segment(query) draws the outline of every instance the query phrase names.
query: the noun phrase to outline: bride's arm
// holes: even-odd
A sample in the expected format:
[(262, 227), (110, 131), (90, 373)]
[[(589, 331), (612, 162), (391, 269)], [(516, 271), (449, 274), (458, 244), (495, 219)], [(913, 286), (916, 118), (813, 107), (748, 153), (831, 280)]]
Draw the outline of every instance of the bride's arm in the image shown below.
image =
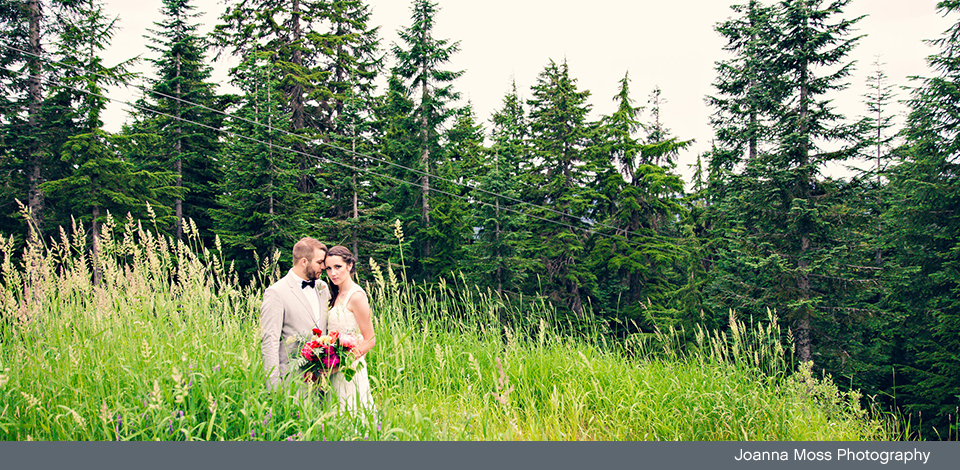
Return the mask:
[(372, 321), (372, 315), (368, 300), (365, 292), (360, 291), (357, 295), (353, 295), (349, 300), (348, 308), (353, 312), (362, 336), (364, 339), (353, 351), (354, 355), (359, 358), (366, 354), (375, 344), (375, 334)]

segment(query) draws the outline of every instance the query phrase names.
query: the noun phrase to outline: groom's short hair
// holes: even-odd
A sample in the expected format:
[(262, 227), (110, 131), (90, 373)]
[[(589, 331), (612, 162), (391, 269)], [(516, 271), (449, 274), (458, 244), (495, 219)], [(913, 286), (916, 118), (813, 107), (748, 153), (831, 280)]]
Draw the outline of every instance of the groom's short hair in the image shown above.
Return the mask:
[(311, 260), (316, 250), (321, 250), (325, 252), (327, 251), (326, 245), (316, 239), (309, 237), (304, 237), (295, 244), (293, 248), (292, 256), (294, 264), (298, 263), (300, 259), (307, 258)]

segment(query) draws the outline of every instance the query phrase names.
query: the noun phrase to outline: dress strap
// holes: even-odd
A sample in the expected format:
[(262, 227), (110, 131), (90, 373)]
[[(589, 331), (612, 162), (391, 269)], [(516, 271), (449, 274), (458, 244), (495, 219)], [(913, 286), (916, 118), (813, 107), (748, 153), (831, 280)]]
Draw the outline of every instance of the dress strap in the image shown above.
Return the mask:
[(354, 288), (344, 294), (342, 303), (339, 303), (345, 308), (351, 297), (357, 292), (361, 292), (364, 290), (360, 286), (355, 284)]
[(344, 304), (346, 304), (354, 294), (358, 292), (362, 292), (363, 290), (360, 286), (355, 284), (353, 290), (352, 288), (345, 297), (344, 300)]

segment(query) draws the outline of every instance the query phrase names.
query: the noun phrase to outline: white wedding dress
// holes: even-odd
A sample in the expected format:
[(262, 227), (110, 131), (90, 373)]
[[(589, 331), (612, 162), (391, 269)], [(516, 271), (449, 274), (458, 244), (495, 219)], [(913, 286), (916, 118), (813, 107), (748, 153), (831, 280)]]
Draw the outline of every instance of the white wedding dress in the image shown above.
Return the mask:
[[(330, 380), (331, 388), (339, 399), (341, 410), (354, 412), (362, 409), (364, 413), (372, 413), (376, 411), (369, 384), (369, 378), (365, 358), (360, 358), (356, 365), (357, 371), (350, 381), (345, 380), (343, 372), (339, 371), (331, 375)], [(350, 297), (358, 292), (362, 292), (361, 288), (355, 285), (351, 291), (341, 294), (343, 298), (342, 303), (331, 308), (328, 313), (327, 328), (329, 332), (337, 331), (343, 334), (349, 333), (357, 338), (359, 345), (363, 340), (354, 313), (347, 308)]]

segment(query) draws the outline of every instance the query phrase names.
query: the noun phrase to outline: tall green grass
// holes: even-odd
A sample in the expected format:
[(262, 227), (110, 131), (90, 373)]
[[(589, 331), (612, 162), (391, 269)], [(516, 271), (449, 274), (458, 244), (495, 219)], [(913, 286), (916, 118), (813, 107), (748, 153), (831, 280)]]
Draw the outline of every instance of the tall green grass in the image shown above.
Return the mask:
[[(878, 440), (896, 438), (897, 427), (862, 410), (859, 396), (839, 392), (828, 378), (815, 378), (808, 367), (789, 374), (776, 320), (748, 326), (732, 318), (729, 332), (696, 331), (693, 344), (680, 345), (683, 334), (669, 331), (616, 343), (606, 338), (601, 321), (557, 322), (549, 305), (538, 299), (507, 300), (454, 280), (429, 286), (405, 284), (402, 272), (372, 264), (363, 278), (374, 310), (377, 345), (367, 357), (378, 415), (361, 417), (340, 414), (332, 400), (297, 399), (295, 383), (275, 392), (267, 392), (259, 352), (259, 307), (263, 286), (282, 275), (280, 267), (264, 262), (261, 278), (241, 287), (218, 247), (207, 251), (191, 232), (185, 245), (157, 235), (129, 219), (120, 226), (108, 222), (97, 259), (91, 259), (81, 227), (43, 244), (33, 236), (15, 264), (13, 239), (0, 242), (0, 315), (0, 440), (624, 440)], [(100, 272), (100, 284), (91, 284), (93, 270)]]

